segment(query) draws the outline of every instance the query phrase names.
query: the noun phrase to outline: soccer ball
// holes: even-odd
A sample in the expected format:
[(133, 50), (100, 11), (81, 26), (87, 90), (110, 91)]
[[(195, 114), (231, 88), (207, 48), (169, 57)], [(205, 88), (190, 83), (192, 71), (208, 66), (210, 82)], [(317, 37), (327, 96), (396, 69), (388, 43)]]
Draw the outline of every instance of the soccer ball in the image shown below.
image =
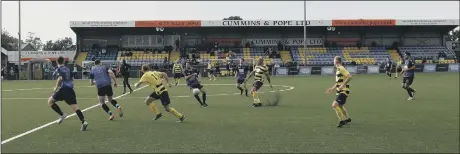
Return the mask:
[(192, 91), (194, 95), (198, 95), (201, 91), (197, 88), (194, 88)]

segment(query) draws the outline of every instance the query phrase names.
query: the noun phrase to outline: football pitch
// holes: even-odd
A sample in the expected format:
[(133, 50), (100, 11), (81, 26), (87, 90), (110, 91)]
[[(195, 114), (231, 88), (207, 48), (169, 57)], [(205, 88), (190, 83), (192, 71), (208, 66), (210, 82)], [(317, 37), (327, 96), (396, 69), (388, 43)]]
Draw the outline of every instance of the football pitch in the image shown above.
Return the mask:
[[(120, 97), (118, 102), (124, 109), (124, 118), (117, 117), (112, 121), (108, 121), (108, 115), (97, 104), (96, 87), (89, 87), (89, 81), (83, 80), (75, 81), (79, 109), (91, 108), (84, 112), (85, 118), (89, 123), (88, 131), (84, 132), (79, 131), (81, 123), (76, 116), (68, 118), (61, 124), (52, 124), (46, 127), (39, 127), (58, 119), (57, 115), (47, 104), (47, 100), (56, 81), (3, 81), (1, 106), (2, 122), (1, 134), (2, 144), (2, 152), (7, 153), (17, 152), (24, 153), (148, 153), (156, 152), (199, 153), (240, 153), (245, 152), (260, 153), (329, 152), (399, 153), (403, 152), (420, 153), (459, 153), (459, 73), (417, 73), (413, 86), (417, 91), (414, 100), (407, 101), (407, 92), (401, 88), (402, 79), (388, 79), (385, 74), (373, 75), (355, 75), (350, 84), (351, 93), (346, 106), (353, 121), (342, 128), (336, 128), (337, 118), (330, 104), (335, 98), (335, 94), (325, 95), (325, 89), (333, 86), (335, 78), (331, 76), (286, 77), (273, 77), (272, 82), (275, 90), (280, 91), (281, 97), (279, 106), (273, 107), (251, 108), (252, 98), (240, 96), (233, 78), (220, 78), (216, 81), (203, 80), (208, 96), (209, 107), (201, 108), (189, 89), (183, 86), (169, 88), (173, 107), (187, 117), (184, 123), (177, 123), (177, 118), (161, 109), (164, 116), (157, 121), (153, 121), (154, 115), (142, 101), (152, 92), (148, 86), (133, 93)], [(270, 99), (273, 94), (269, 87), (262, 87), (262, 100)], [(64, 102), (57, 103), (65, 113), (72, 114), (70, 107)], [(120, 96), (123, 89), (120, 85), (115, 91), (115, 96)], [(131, 79), (132, 86), (138, 80)], [(109, 104), (110, 109), (116, 113), (115, 109)], [(157, 106), (163, 109), (157, 101)]]

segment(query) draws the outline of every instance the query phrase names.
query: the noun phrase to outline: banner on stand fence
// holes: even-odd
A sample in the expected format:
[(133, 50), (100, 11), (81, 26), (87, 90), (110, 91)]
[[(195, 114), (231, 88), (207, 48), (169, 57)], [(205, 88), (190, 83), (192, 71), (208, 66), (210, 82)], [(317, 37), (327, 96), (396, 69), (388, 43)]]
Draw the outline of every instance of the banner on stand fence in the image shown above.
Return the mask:
[(378, 74), (379, 72), (380, 67), (377, 65), (367, 65), (367, 73), (370, 74)]
[[(424, 65), (420, 64), (421, 65), (415, 65), (416, 67), (415, 72), (423, 72), (424, 70)], [(401, 66), (401, 67), (405, 67), (403, 66), (405, 65)]]
[(361, 66), (357, 66), (357, 74), (366, 74), (367, 72), (367, 66), (365, 65), (359, 65)]
[(346, 66), (345, 68), (347, 69), (349, 73), (354, 74), (358, 73), (357, 72), (357, 67), (355, 66)]
[(276, 75), (279, 76), (284, 76), (288, 75), (288, 69), (285, 67), (278, 67), (280, 68), (276, 68)]
[(334, 73), (334, 67), (332, 66), (323, 66), (321, 69), (321, 75), (333, 75)]
[(449, 64), (449, 66), (448, 71), (451, 72), (459, 72), (459, 64), (457, 63), (455, 64)]
[(299, 70), (299, 75), (303, 76), (307, 76), (311, 75), (311, 67), (301, 67)]
[(317, 66), (313, 66), (312, 68), (311, 66), (311, 75), (321, 75), (322, 71), (321, 67)]
[(436, 64), (436, 72), (447, 72), (448, 70), (448, 66), (450, 65), (446, 64)]
[(423, 72), (436, 72), (436, 64), (424, 64), (423, 67)]

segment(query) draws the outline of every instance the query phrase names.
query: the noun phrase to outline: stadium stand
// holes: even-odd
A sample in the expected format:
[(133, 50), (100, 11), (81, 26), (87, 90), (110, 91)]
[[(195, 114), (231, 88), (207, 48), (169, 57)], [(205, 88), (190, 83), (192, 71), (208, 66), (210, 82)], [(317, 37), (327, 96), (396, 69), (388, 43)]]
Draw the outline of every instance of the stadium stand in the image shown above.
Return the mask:
[(456, 56), (455, 55), (452, 51), (445, 47), (441, 46), (411, 46), (407, 47), (399, 47), (399, 51), (402, 53), (406, 52), (410, 52), (415, 59), (416, 63), (422, 63), (422, 59), (426, 59), (426, 63), (431, 63), (434, 61), (439, 61), (439, 63), (455, 63)]
[[(169, 54), (167, 53), (160, 53), (154, 54), (150, 52), (138, 51), (120, 51), (122, 52), (118, 52), (117, 61), (126, 60), (127, 63), (132, 65), (135, 66), (140, 66), (147, 63), (152, 64), (163, 64), (166, 57), (168, 60)], [(131, 54), (126, 54), (128, 53), (133, 53)]]
[(171, 52), (170, 57), (171, 62), (174, 62), (180, 58), (180, 53), (178, 52)]
[(75, 63), (78, 65), (82, 63), (86, 58), (87, 56), (88, 58), (88, 52), (78, 52), (78, 53)]
[(292, 62), (292, 57), (289, 51), (280, 51), (280, 53), (281, 59), (284, 64), (291, 62)]
[(117, 48), (107, 48), (105, 53), (103, 53), (99, 51), (94, 51), (88, 52), (88, 53), (85, 59), (87, 61), (91, 61), (93, 58), (101, 60), (115, 60), (117, 55)]
[[(265, 59), (265, 63), (269, 65), (277, 63), (277, 64), (281, 64), (283, 63), (281, 59), (279, 58), (270, 58), (264, 50), (263, 48), (244, 48), (243, 51), (243, 58), (248, 59), (254, 59), (263, 58)], [(277, 51), (273, 51), (271, 52), (275, 52)]]
[(203, 63), (208, 63), (210, 59), (218, 59), (218, 56), (211, 56), (211, 54), (207, 53), (200, 53), (200, 58)]
[[(270, 56), (267, 56), (267, 53), (265, 53), (263, 48), (231, 48), (230, 51), (234, 52), (235, 57), (232, 59), (234, 59), (238, 60), (242, 58), (247, 59), (251, 59), (264, 58), (266, 64), (269, 65), (277, 63), (279, 64), (283, 64), (283, 61), (279, 58), (270, 58)], [(208, 60), (217, 59), (225, 59), (228, 55), (228, 53), (218, 53), (213, 56), (209, 53), (204, 52), (200, 52), (200, 59), (203, 63), (207, 63), (210, 61)], [(214, 63), (220, 63), (222, 62), (216, 61), (211, 61)], [(290, 59), (290, 55), (288, 55), (289, 57)]]
[(344, 57), (346, 62), (350, 62), (354, 61), (358, 64), (372, 64), (381, 63), (385, 62), (387, 58), (393, 58), (387, 51), (384, 47), (360, 47), (362, 48), (356, 47), (332, 47), (328, 48), (318, 47), (312, 47), (306, 49), (306, 55), (304, 55), (304, 48), (297, 48), (291, 49), (291, 53), (293, 58), (296, 63), (304, 64), (305, 56), (307, 60), (306, 64), (313, 65), (329, 65), (333, 64), (333, 58), (336, 56), (340, 56)]
[(397, 62), (401, 60), (402, 59), (400, 55), (397, 50), (388, 50), (388, 52), (394, 62)]
[(304, 53), (304, 48), (291, 48), (291, 53), (294, 60), (296, 62), (300, 64), (304, 64), (305, 62), (305, 56), (307, 60), (306, 64), (313, 65), (319, 65), (332, 64), (333, 62), (333, 58), (336, 56), (343, 56), (339, 49), (337, 48), (328, 48), (330, 49), (319, 47), (313, 47), (311, 48), (307, 48), (306, 51), (306, 56)]

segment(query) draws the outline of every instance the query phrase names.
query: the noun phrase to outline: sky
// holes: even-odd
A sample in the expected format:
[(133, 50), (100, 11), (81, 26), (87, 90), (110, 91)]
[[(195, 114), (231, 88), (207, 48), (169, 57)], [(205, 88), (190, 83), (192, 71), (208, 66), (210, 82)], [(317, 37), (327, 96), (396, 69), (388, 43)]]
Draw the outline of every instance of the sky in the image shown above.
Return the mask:
[[(36, 36), (40, 37), (44, 42), (48, 40), (54, 40), (70, 36), (75, 39), (75, 35), (69, 27), (69, 21), (145, 20), (219, 20), (229, 16), (240, 16), (246, 20), (303, 20), (303, 1), (186, 1), (182, 2), (176, 1), (140, 1), (136, 2), (124, 1), (110, 1), (98, 2), (84, 1), (80, 2), (76, 1), (21, 1), (21, 32), (23, 37), (27, 36), (27, 32), (34, 32)], [(380, 1), (376, 2), (354, 1), (307, 1), (307, 20), (355, 19), (459, 19), (459, 1)], [(1, 1), (1, 28), (6, 30), (17, 37), (19, 16), (18, 13), (18, 1)]]

